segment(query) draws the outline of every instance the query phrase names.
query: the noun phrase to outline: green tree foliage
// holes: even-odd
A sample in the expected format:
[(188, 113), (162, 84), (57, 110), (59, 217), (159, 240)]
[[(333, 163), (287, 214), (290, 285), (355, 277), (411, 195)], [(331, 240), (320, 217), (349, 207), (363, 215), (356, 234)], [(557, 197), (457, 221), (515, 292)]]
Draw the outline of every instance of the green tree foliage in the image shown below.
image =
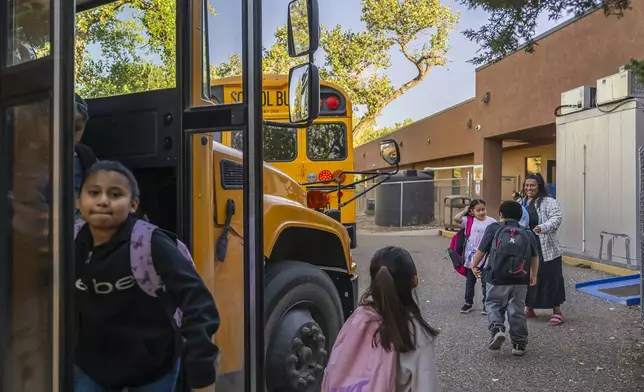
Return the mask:
[[(540, 15), (547, 15), (552, 20), (559, 20), (569, 14), (581, 15), (586, 12), (602, 8), (606, 16), (621, 17), (630, 8), (630, 0), (616, 0), (610, 1), (591, 0), (460, 0), (471, 9), (481, 8), (490, 14), (489, 21), (477, 30), (471, 29), (463, 31), (466, 37), (482, 46), (475, 57), (469, 61), (477, 65), (496, 62), (503, 57), (515, 51), (525, 44), (525, 51), (529, 53), (534, 52), (536, 45), (533, 39), (537, 25), (537, 20)], [(644, 63), (633, 59), (629, 64), (629, 68), (635, 71), (640, 77), (644, 79)]]
[(412, 123), (414, 122), (411, 118), (407, 118), (401, 122), (395, 123), (393, 127), (386, 127), (375, 129), (371, 129), (366, 132), (360, 137), (353, 139), (353, 144), (354, 148), (371, 141), (380, 138)]
[[(113, 3), (77, 14), (76, 19), (75, 75), (77, 92), (88, 98), (125, 94), (171, 87), (175, 86), (176, 32), (176, 18), (175, 3), (162, 0), (119, 0)], [(99, 59), (91, 57), (89, 49), (92, 45), (100, 51)], [(209, 12), (214, 14), (214, 8), (209, 5)]]
[[(305, 62), (306, 58), (292, 58), (288, 56), (287, 41), (287, 30), (286, 26), (279, 26), (274, 33), (275, 43), (269, 48), (264, 48), (263, 53), (263, 63), (262, 65), (264, 74), (281, 74), (288, 75), (290, 68)], [(210, 74), (212, 80), (224, 77), (237, 76), (242, 76), (242, 62), (240, 53), (234, 53), (224, 62), (210, 66)]]
[[(339, 25), (330, 29), (322, 28), (321, 42), (325, 60), (320, 72), (323, 79), (337, 84), (347, 92), (354, 105), (363, 109), (353, 129), (354, 139), (361, 139), (374, 128), (376, 120), (386, 106), (425, 79), (432, 67), (445, 65), (448, 47), (448, 36), (458, 21), (459, 14), (437, 0), (362, 0), (362, 20), (366, 28), (361, 31), (345, 30)], [(286, 74), (289, 68), (305, 60), (289, 58), (287, 52), (286, 27), (279, 27), (275, 33), (276, 42), (264, 52), (264, 73)], [(395, 86), (385, 72), (391, 67), (391, 53), (396, 49), (412, 64), (414, 69), (405, 82)], [(239, 60), (233, 57), (226, 62), (213, 67), (211, 74), (214, 78), (240, 74), (240, 68), (233, 65)]]
[[(386, 106), (425, 79), (432, 67), (445, 65), (448, 48), (448, 37), (458, 20), (459, 14), (437, 0), (361, 0), (363, 11), (361, 19), (366, 27), (361, 31), (347, 30), (338, 25), (330, 29), (322, 28), (322, 49), (325, 56), (321, 71), (322, 78), (337, 84), (347, 92), (360, 113), (353, 130), (356, 140), (365, 140), (365, 135), (374, 129), (376, 120)], [(124, 94), (173, 87), (175, 83), (175, 70), (176, 44), (174, 3), (163, 0), (118, 0), (113, 3), (78, 14), (76, 25), (76, 86), (79, 93), (88, 98)], [(278, 27), (275, 32), (275, 43), (264, 51), (263, 67), (265, 73), (286, 74), (291, 67), (306, 60), (287, 57), (287, 27)], [(395, 85), (385, 73), (391, 68), (391, 55), (392, 51), (399, 51), (415, 69), (402, 84)], [(213, 79), (224, 76), (241, 75), (241, 54), (234, 54), (226, 62), (211, 67), (210, 74)], [(98, 49), (99, 56), (91, 57), (89, 48)], [(209, 7), (210, 13), (214, 14), (214, 9)]]

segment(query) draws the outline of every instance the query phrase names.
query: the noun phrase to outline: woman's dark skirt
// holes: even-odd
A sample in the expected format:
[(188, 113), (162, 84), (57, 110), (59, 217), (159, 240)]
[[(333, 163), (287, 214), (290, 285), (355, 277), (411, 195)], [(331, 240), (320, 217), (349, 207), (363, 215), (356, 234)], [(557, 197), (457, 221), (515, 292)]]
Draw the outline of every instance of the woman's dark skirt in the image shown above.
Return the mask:
[(536, 309), (552, 309), (559, 306), (564, 303), (566, 299), (565, 286), (562, 269), (562, 258), (561, 256), (545, 263), (540, 256), (540, 261), (537, 280), (537, 285), (529, 287), (526, 299), (526, 306)]

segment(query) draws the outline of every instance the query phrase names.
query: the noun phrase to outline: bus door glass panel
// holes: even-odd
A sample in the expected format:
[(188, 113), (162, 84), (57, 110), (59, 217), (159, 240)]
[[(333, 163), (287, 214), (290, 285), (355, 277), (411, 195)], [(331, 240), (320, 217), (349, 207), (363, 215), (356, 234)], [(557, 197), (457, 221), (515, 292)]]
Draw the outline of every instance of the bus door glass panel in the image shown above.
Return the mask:
[(7, 51), (6, 56), (6, 67), (14, 66), (48, 56), (50, 52), (50, 7), (49, 0), (15, 0), (8, 2), (7, 10), (0, 10), (0, 13), (7, 12), (7, 26), (2, 28), (7, 29), (5, 47)]
[(52, 256), (50, 242), (50, 202), (52, 198), (50, 170), (51, 133), (50, 126), (50, 100), (7, 108), (5, 112), (2, 162), (3, 200), (0, 213), (2, 242), (0, 295), (1, 307), (0, 311), (2, 348), (2, 362), (1, 375), (3, 391), (22, 392), (47, 392), (52, 390)]

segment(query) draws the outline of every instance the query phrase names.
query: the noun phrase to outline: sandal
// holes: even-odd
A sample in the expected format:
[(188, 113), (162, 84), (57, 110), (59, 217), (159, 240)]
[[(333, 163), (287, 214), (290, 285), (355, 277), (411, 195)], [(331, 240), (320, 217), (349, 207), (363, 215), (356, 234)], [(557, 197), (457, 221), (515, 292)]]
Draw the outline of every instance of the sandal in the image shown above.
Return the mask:
[(558, 326), (562, 324), (563, 324), (563, 317), (561, 313), (554, 313), (548, 323), (549, 326)]
[(526, 318), (536, 318), (537, 316), (533, 308), (525, 306), (525, 312)]

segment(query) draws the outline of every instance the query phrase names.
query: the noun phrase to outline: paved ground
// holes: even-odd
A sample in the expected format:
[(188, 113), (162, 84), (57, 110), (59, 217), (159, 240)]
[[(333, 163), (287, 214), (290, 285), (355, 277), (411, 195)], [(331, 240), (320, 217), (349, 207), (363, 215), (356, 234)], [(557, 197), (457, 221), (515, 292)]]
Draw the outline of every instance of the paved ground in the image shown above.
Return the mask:
[(523, 358), (512, 357), (508, 342), (499, 353), (487, 350), (488, 335), (486, 317), (480, 315), (480, 290), (475, 299), (479, 310), (462, 316), (457, 310), (462, 306), (465, 280), (454, 272), (449, 261), (442, 258), (450, 240), (436, 236), (398, 236), (362, 233), (359, 237), (359, 247), (353, 253), (359, 266), (362, 289), (368, 285), (368, 263), (375, 250), (385, 245), (400, 245), (410, 251), (418, 266), (421, 282), (418, 293), (421, 307), (429, 322), (442, 330), (437, 346), (438, 365), (444, 392), (505, 391), (556, 392), (629, 392), (644, 391), (644, 335), (638, 325), (639, 309), (627, 307), (574, 291), (574, 283), (603, 277), (602, 273), (596, 271), (564, 266), (564, 274), (567, 286), (567, 301), (562, 308), (566, 321), (560, 328), (546, 326), (549, 316), (543, 312), (538, 319), (529, 320), (530, 340), (527, 354)]

